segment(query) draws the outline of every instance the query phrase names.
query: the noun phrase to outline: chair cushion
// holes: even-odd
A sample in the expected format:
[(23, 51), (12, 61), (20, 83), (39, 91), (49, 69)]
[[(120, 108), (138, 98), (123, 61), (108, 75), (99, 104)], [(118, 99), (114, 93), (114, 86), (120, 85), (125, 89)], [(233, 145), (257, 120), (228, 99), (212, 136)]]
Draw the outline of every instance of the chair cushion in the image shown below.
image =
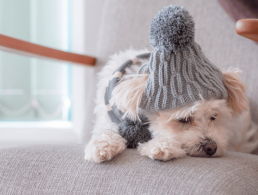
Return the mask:
[(136, 149), (128, 149), (110, 161), (104, 163), (98, 164), (87, 162), (83, 159), (84, 155), (84, 147), (80, 145), (75, 146), (37, 146), (22, 148), (0, 149), (0, 194), (10, 195), (11, 194), (19, 195), (23, 194), (30, 195), (49, 195), (96, 194), (157, 194), (191, 194), (195, 195), (208, 194), (258, 194), (258, 156), (241, 153), (230, 153), (226, 156), (221, 158), (207, 158), (189, 157), (173, 160), (166, 162), (155, 161), (145, 157), (140, 156)]

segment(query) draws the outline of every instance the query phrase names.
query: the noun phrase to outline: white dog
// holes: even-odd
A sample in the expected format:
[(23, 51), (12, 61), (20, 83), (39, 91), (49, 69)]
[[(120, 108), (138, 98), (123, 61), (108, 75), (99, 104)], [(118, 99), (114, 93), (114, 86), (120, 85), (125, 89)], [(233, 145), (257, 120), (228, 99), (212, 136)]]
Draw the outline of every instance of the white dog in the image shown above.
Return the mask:
[[(118, 108), (124, 112), (129, 113), (131, 118), (137, 120), (137, 115), (142, 112), (147, 116), (150, 122), (150, 129), (153, 138), (148, 142), (139, 145), (138, 150), (141, 155), (147, 156), (153, 159), (166, 161), (174, 158), (178, 158), (187, 155), (205, 157), (216, 157), (223, 156), (228, 150), (249, 153), (258, 147), (258, 138), (257, 127), (251, 120), (249, 109), (248, 102), (244, 94), (245, 90), (245, 86), (242, 82), (239, 75), (241, 71), (234, 69), (223, 72), (223, 83), (227, 89), (228, 95), (227, 100), (201, 100), (194, 103), (178, 109), (153, 113), (149, 113), (137, 109), (148, 75), (134, 75), (139, 67), (139, 64), (126, 69), (126, 74), (132, 76), (122, 80), (112, 93)], [(95, 111), (97, 118), (92, 137), (85, 150), (85, 159), (89, 161), (100, 162), (109, 160), (126, 149), (126, 140), (119, 135), (117, 124), (112, 122), (107, 114), (104, 99), (105, 89), (115, 70), (127, 60), (139, 54), (149, 52), (146, 50), (137, 51), (133, 50), (128, 51), (114, 55), (100, 73), (97, 95), (97, 105)], [(137, 95), (130, 96), (125, 91), (137, 91)]]

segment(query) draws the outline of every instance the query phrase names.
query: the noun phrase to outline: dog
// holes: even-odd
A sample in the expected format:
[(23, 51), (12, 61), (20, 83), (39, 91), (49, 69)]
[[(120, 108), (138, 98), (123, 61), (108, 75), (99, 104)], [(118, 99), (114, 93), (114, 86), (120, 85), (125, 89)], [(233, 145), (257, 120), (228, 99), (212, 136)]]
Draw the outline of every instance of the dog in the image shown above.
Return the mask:
[[(178, 109), (155, 112), (147, 112), (138, 108), (148, 76), (148, 74), (136, 74), (139, 67), (148, 61), (142, 60), (140, 64), (136, 64), (126, 69), (126, 74), (116, 87), (112, 94), (118, 108), (125, 113), (125, 115), (133, 120), (137, 120), (138, 114), (143, 114), (148, 117), (150, 124), (149, 129), (152, 135), (152, 139), (145, 143), (139, 144), (137, 149), (142, 156), (146, 156), (152, 159), (164, 161), (183, 157), (187, 155), (198, 157), (220, 157), (226, 154), (227, 151), (232, 151), (249, 153), (258, 147), (258, 129), (256, 124), (252, 122), (249, 108), (249, 104), (245, 94), (246, 87), (241, 80), (240, 75), (241, 71), (237, 69), (230, 69), (227, 71), (223, 71), (223, 83), (226, 88), (228, 95), (228, 99), (214, 99), (206, 100), (201, 97), (200, 100)], [(99, 79), (95, 112), (97, 117), (94, 128), (92, 137), (85, 149), (85, 160), (99, 163), (111, 159), (126, 149), (126, 140), (120, 136), (117, 124), (111, 121), (106, 111), (106, 107), (104, 101), (105, 90), (112, 77), (112, 73), (122, 64), (127, 60), (139, 54), (148, 52), (147, 49), (138, 51), (131, 49), (112, 56), (107, 64), (99, 74)], [(128, 90), (135, 93), (128, 93)]]

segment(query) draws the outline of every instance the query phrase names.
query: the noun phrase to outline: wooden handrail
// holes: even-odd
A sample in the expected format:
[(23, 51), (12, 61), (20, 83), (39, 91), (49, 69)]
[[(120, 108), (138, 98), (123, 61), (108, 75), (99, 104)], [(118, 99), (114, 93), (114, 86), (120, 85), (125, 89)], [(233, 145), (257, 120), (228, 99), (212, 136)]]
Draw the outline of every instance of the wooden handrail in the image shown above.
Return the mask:
[(238, 34), (242, 36), (252, 40), (258, 42), (258, 19), (242, 19), (236, 22), (235, 28), (237, 33)]
[(94, 66), (95, 64), (96, 58), (89, 56), (72, 53), (59, 50), (43, 46), (25, 41), (0, 34), (0, 50), (23, 55), (34, 57), (48, 58), (58, 60), (74, 63), (83, 65)]

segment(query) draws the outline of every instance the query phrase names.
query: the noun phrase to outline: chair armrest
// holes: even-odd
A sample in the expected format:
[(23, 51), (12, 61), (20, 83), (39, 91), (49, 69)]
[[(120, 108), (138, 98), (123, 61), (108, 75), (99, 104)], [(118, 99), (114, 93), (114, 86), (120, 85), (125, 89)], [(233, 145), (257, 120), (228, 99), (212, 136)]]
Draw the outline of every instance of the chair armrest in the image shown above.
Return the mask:
[(254, 41), (258, 42), (258, 19), (242, 19), (238, 21), (237, 22), (235, 26), (236, 32), (241, 36), (245, 37)]

